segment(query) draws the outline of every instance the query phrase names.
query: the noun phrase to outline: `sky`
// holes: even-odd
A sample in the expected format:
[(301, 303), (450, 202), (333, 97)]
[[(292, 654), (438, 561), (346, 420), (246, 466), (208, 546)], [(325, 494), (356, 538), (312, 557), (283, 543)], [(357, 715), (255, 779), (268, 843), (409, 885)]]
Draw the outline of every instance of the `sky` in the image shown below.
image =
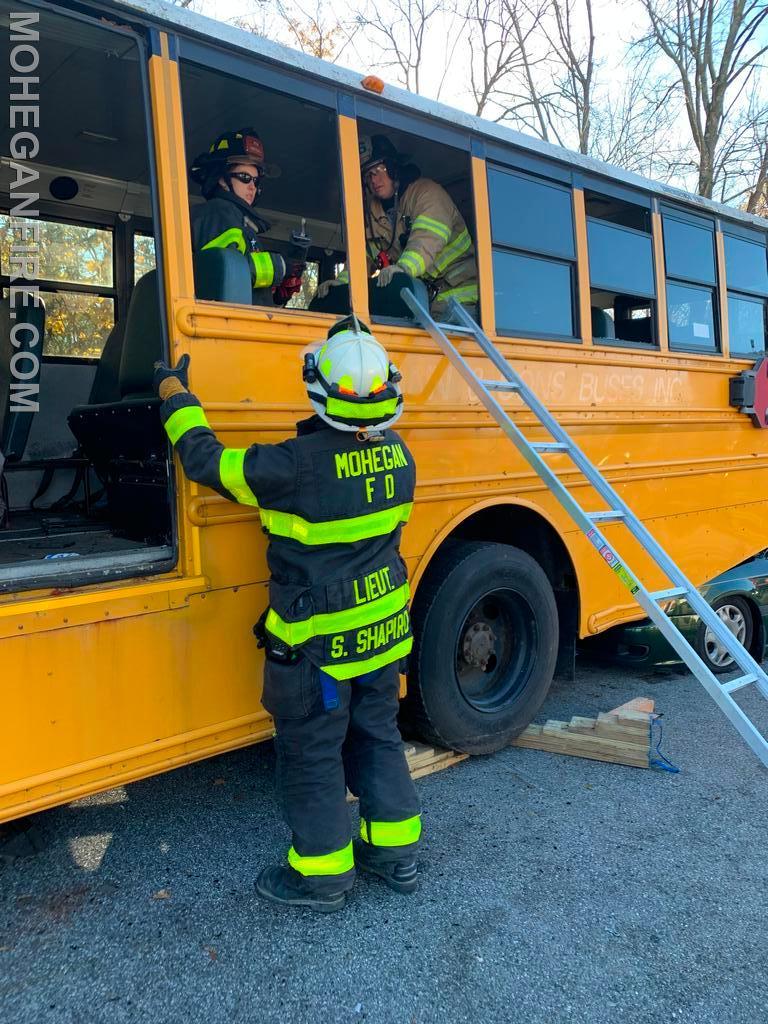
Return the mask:
[[(605, 65), (611, 76), (617, 83), (624, 80), (623, 52), (626, 44), (643, 21), (642, 7), (637, 0), (593, 0), (594, 18), (596, 29), (596, 55)], [(445, 43), (446, 29), (437, 24), (429, 39), (430, 45), (423, 63), (423, 78), (420, 90), (423, 94), (463, 109), (472, 109), (473, 102), (466, 87), (469, 52), (468, 43), (464, 42), (455, 50), (450, 75), (445, 75), (446, 51)], [(242, 16), (264, 22), (264, 4), (248, 0), (195, 0), (193, 9), (207, 16), (231, 23)], [(356, 71), (375, 70), (375, 54), (358, 33), (337, 62)], [(348, 20), (352, 11), (362, 5), (344, 0), (332, 0), (325, 6), (342, 22)], [(300, 9), (314, 10), (314, 0), (299, 0), (298, 5), (288, 5), (300, 17)], [(393, 69), (389, 74), (380, 72), (382, 77), (396, 85), (396, 74)], [(436, 95), (442, 79), (442, 90)]]

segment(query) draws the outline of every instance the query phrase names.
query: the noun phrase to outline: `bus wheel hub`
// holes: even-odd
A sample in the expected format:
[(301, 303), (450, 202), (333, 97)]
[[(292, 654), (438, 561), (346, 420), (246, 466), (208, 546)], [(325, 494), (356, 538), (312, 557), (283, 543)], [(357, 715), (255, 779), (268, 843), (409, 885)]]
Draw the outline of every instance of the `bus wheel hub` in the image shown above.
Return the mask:
[(471, 666), (479, 668), (485, 671), (494, 652), (496, 638), (488, 623), (476, 622), (466, 630), (462, 648), (462, 652), (465, 662)]

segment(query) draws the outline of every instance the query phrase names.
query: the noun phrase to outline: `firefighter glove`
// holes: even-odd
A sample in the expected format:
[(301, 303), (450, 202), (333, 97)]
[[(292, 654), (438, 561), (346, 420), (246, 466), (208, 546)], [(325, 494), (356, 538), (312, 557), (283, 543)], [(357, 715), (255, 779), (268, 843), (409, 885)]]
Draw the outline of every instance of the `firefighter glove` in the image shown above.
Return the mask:
[(409, 273), (406, 269), (398, 264), (391, 264), (381, 269), (376, 280), (377, 280), (377, 287), (385, 287), (389, 285), (396, 273)]
[(329, 279), (320, 283), (317, 290), (317, 297), (324, 298), (328, 295), (330, 288), (347, 283), (336, 279)]
[(188, 391), (189, 385), (188, 373), (190, 361), (190, 355), (184, 354), (173, 369), (165, 363), (160, 361), (154, 363), (153, 385), (160, 398), (165, 400), (176, 394)]

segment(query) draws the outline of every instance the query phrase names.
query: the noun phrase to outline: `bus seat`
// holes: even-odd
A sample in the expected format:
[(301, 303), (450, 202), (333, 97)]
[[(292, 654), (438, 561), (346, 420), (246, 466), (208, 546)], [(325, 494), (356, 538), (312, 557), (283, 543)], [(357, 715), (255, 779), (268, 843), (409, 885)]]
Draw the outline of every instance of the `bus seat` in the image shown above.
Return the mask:
[(252, 303), (252, 290), (250, 272), (247, 262), (239, 251), (231, 248), (203, 250), (194, 254), (193, 259), (195, 294), (198, 299), (249, 305)]
[(119, 354), (118, 400), (74, 407), (67, 420), (84, 456), (93, 464), (106, 484), (110, 526), (116, 534), (143, 541), (160, 540), (168, 536), (169, 525), (167, 501), (167, 440), (159, 418), (160, 400), (154, 394), (152, 380), (155, 361), (165, 356), (157, 272), (150, 271), (139, 279), (131, 296), (121, 345), (119, 333), (108, 338), (110, 346), (103, 375), (105, 392), (111, 387), (109, 378)]
[[(26, 325), (37, 328), (36, 334), (26, 330), (17, 332), (18, 345), (14, 346), (11, 341), (11, 320), (8, 298), (0, 301), (0, 448), (8, 465), (21, 461), (25, 450), (33, 418), (33, 410), (28, 409), (11, 410), (10, 388), (12, 383), (11, 360), (15, 354), (28, 352), (37, 355), (37, 365), (35, 375), (25, 378), (23, 383), (31, 388), (40, 383), (40, 369), (44, 347), (46, 310), (38, 294), (38, 304), (23, 305), (19, 302), (15, 306), (16, 316), (14, 325)], [(26, 375), (29, 363), (26, 359), (21, 366)]]
[(622, 340), (650, 344), (654, 343), (652, 316), (633, 317), (633, 310), (648, 308), (649, 300), (637, 298), (633, 296), (617, 295), (614, 303), (616, 336)]
[(591, 306), (591, 312), (592, 332), (593, 338), (602, 339), (615, 339), (615, 332), (613, 320), (604, 310), (596, 306)]

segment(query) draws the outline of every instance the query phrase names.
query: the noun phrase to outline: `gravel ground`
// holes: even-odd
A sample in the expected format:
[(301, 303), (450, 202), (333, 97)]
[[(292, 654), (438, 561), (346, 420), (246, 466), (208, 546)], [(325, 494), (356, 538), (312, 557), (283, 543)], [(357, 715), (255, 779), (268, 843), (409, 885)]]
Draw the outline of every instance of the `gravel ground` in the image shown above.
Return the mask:
[(256, 898), (253, 883), (259, 868), (282, 854), (287, 838), (274, 797), (272, 752), (268, 745), (231, 754), (57, 809), (37, 818), (46, 849), (33, 858), (0, 868), (0, 1020), (5, 1024), (160, 1022), (254, 1022), (422, 1024), (474, 1021), (715, 1024), (768, 1022), (766, 847), (767, 774), (691, 676), (641, 676), (580, 664), (575, 684), (555, 686), (544, 711), (551, 717), (597, 713), (640, 695), (652, 696), (665, 714), (664, 751), (682, 770), (674, 775), (515, 749), (469, 761), (418, 782), (426, 816), (422, 889), (413, 897), (398, 896), (368, 877), (359, 878), (352, 901), (341, 914), (324, 916), (269, 907)]

